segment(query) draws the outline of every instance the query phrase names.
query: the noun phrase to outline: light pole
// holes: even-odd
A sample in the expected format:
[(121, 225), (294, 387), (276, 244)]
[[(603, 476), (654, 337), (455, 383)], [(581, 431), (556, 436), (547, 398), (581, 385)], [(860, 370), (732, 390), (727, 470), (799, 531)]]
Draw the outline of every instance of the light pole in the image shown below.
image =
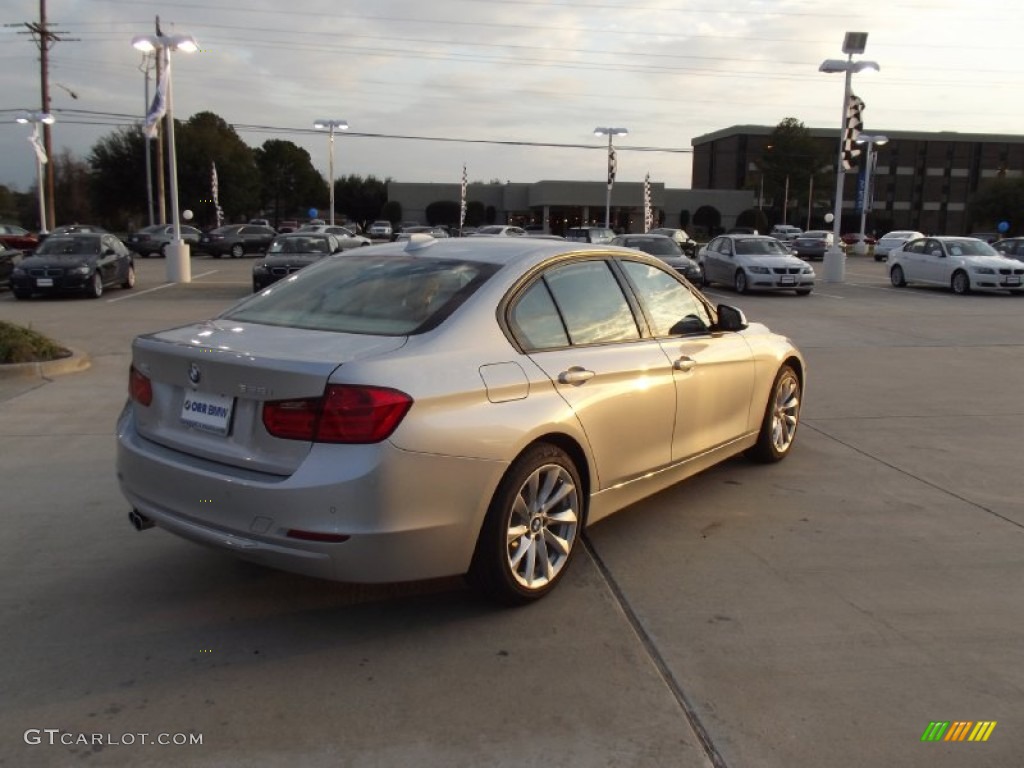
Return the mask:
[(40, 234), (45, 234), (47, 230), (47, 225), (43, 167), (49, 160), (40, 141), (40, 125), (52, 125), (56, 120), (50, 113), (38, 111), (21, 115), (16, 118), (16, 122), (24, 124), (33, 124), (33, 134), (28, 138), (33, 147), (36, 158), (38, 186), (38, 198), (40, 222)]
[(325, 129), (329, 131), (329, 185), (330, 215), (329, 222), (331, 226), (334, 226), (335, 220), (335, 200), (334, 177), (334, 136), (336, 130), (348, 130), (349, 127), (347, 122), (343, 120), (335, 120), (319, 119), (314, 122), (314, 127), (321, 130)]
[(874, 184), (873, 180), (875, 163), (877, 159), (877, 151), (874, 147), (886, 145), (889, 139), (883, 135), (873, 135), (861, 134), (855, 141), (860, 144), (866, 145), (865, 165), (863, 169), (863, 186), (860, 192), (861, 209), (860, 232), (860, 238), (853, 248), (857, 255), (864, 255), (868, 252), (865, 240), (866, 218), (868, 213), (872, 208), (874, 193)]
[(174, 119), (173, 112), (170, 53), (174, 51), (194, 52), (198, 50), (198, 46), (194, 38), (188, 35), (176, 34), (174, 35), (144, 35), (133, 37), (132, 46), (145, 53), (155, 52), (164, 58), (164, 67), (163, 74), (165, 80), (164, 99), (168, 129), (168, 164), (170, 168), (170, 189), (173, 232), (173, 240), (166, 248), (166, 274), (169, 282), (191, 283), (190, 252), (188, 244), (184, 242), (181, 236), (177, 178)]
[(594, 130), (594, 135), (608, 135), (608, 174), (606, 198), (606, 204), (605, 227), (610, 228), (610, 210), (611, 196), (616, 170), (616, 164), (615, 155), (613, 147), (613, 136), (623, 136), (628, 135), (628, 130), (624, 128), (606, 127), (596, 127)]
[(826, 282), (842, 282), (845, 277), (845, 255), (841, 243), (841, 219), (844, 175), (843, 160), (844, 139), (846, 135), (847, 112), (851, 96), (851, 79), (853, 74), (862, 71), (879, 71), (880, 67), (876, 62), (863, 60), (854, 62), (853, 55), (863, 53), (866, 46), (867, 33), (855, 32), (846, 32), (842, 51), (848, 55), (847, 60), (835, 59), (825, 60), (819, 67), (819, 72), (832, 73), (845, 73), (845, 83), (837, 158), (836, 175), (836, 187), (833, 217), (833, 244), (824, 255), (823, 264), (823, 277)]

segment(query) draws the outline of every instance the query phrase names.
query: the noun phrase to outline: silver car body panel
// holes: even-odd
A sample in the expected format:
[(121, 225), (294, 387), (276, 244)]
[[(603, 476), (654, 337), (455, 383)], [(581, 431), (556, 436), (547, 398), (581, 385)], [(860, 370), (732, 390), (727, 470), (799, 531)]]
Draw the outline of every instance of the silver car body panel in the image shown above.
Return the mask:
[[(588, 493), (588, 524), (754, 445), (778, 367), (790, 360), (803, 374), (804, 360), (789, 341), (754, 323), (742, 331), (708, 333), (524, 353), (502, 324), (501, 309), (525, 281), (550, 264), (581, 253), (638, 260), (674, 275), (660, 260), (629, 249), (520, 238), (466, 239), (370, 246), (361, 253), (414, 253), (504, 264), (450, 316), (431, 331), (400, 337), (353, 335), (214, 320), (142, 337), (133, 344), (133, 362), (153, 379), (153, 405), (127, 404), (118, 424), (118, 475), (123, 493), (135, 508), (170, 532), (268, 565), (323, 578), (362, 582), (433, 578), (467, 571), (486, 512), (500, 480), (514, 459), (536, 441), (556, 442), (575, 456)], [(258, 413), (264, 400), (319, 396), (328, 383), (390, 387), (407, 393), (415, 402), (389, 439), (370, 445), (324, 444), (274, 438), (262, 427)], [(181, 397), (196, 386), (235, 397), (233, 432), (225, 435), (200, 432), (180, 424)], [(287, 535), (292, 528), (348, 536), (339, 543), (298, 540)], [(582, 366), (595, 374), (583, 382), (565, 381), (564, 372)], [(295, 280), (312, 279), (327, 259), (295, 275)], [(192, 363), (202, 370), (198, 386), (187, 377)]]

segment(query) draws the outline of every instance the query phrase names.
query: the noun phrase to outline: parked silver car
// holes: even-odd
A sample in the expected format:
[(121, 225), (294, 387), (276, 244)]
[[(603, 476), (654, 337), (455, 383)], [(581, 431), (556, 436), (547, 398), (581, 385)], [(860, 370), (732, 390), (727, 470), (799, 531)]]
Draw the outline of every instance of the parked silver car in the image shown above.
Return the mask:
[(736, 234), (727, 234), (715, 238), (700, 250), (698, 260), (702, 269), (704, 284), (718, 283), (730, 285), (739, 293), (745, 293), (751, 290), (791, 290), (802, 296), (810, 294), (815, 284), (815, 273), (811, 266), (793, 254), (792, 250), (773, 237), (769, 236)]
[(922, 233), (917, 231), (899, 230), (889, 232), (882, 236), (875, 245), (874, 252), (874, 261), (882, 261), (886, 259), (890, 251), (901, 246), (908, 241), (926, 236)]
[(635, 250), (520, 237), (436, 239), (421, 237), (326, 257), (208, 321), (141, 336), (133, 341), (128, 401), (117, 424), (117, 476), (137, 528), (157, 527), (261, 563), (323, 578), (361, 582), (399, 581), (465, 574), (480, 591), (505, 603), (522, 603), (541, 597), (557, 584), (577, 549), (583, 527), (739, 452), (766, 463), (785, 458), (794, 446), (804, 388), (805, 362), (792, 343), (727, 306), (715, 307), (663, 262)]

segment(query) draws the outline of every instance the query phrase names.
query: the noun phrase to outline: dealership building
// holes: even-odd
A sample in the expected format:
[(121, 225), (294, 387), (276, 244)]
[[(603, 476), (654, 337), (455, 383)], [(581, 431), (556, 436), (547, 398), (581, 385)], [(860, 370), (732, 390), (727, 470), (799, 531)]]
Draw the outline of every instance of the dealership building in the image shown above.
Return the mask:
[[(872, 135), (885, 135), (889, 143), (877, 146), (870, 230), (911, 229), (933, 234), (966, 234), (994, 222), (972, 222), (967, 203), (987, 179), (1024, 177), (1024, 136), (871, 130)], [(696, 236), (707, 236), (733, 226), (742, 212), (758, 206), (759, 163), (775, 127), (746, 125), (732, 127), (694, 138), (691, 189), (673, 189), (653, 180), (648, 187), (655, 226), (682, 227)], [(558, 235), (571, 226), (604, 223), (607, 188), (604, 182), (544, 180), (532, 183), (469, 184), (466, 200), (484, 205), (489, 222), (540, 226)], [(426, 207), (434, 201), (460, 201), (460, 184), (388, 183), (388, 197), (402, 205), (402, 219), (427, 222)], [(611, 194), (611, 224), (625, 233), (644, 230), (644, 183), (616, 182)], [(844, 186), (843, 209), (844, 231), (855, 231), (856, 172), (849, 172)], [(826, 153), (838, 153), (838, 130), (810, 128), (809, 132)], [(816, 197), (823, 211), (832, 209), (833, 185)]]

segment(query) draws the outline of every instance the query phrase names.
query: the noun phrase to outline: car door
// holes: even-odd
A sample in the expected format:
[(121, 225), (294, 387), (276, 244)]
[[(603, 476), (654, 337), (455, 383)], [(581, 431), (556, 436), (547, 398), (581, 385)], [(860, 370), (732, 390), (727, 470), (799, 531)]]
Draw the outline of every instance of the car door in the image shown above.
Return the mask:
[(509, 311), (510, 329), (530, 359), (545, 373), (580, 424), (590, 444), (600, 488), (607, 488), (636, 478), (670, 463), (676, 401), (674, 374), (658, 340), (641, 336), (635, 312), (609, 259), (597, 257), (550, 267), (522, 292)]
[(900, 254), (898, 258), (906, 280), (916, 282), (925, 280), (924, 252), (927, 238), (920, 238), (908, 242), (900, 246)]
[(935, 238), (926, 238), (924, 242), (922, 252), (920, 256), (920, 280), (927, 283), (941, 285), (948, 285), (951, 274), (950, 262), (943, 244)]
[(109, 284), (114, 282), (119, 278), (118, 271), (120, 260), (116, 240), (113, 236), (105, 236), (100, 237), (100, 253), (98, 259), (98, 269), (105, 284)]
[(728, 284), (732, 282), (731, 256), (732, 242), (729, 238), (719, 237), (708, 246), (706, 258), (707, 264), (706, 273), (710, 281)]
[(649, 264), (623, 259), (620, 263), (640, 303), (652, 335), (658, 340), (672, 368), (676, 387), (676, 414), (672, 440), (672, 460), (676, 462), (693, 457), (737, 439), (748, 432), (750, 420), (749, 410), (755, 381), (755, 365), (749, 345), (740, 334), (715, 331), (709, 307), (686, 285), (672, 273)]

